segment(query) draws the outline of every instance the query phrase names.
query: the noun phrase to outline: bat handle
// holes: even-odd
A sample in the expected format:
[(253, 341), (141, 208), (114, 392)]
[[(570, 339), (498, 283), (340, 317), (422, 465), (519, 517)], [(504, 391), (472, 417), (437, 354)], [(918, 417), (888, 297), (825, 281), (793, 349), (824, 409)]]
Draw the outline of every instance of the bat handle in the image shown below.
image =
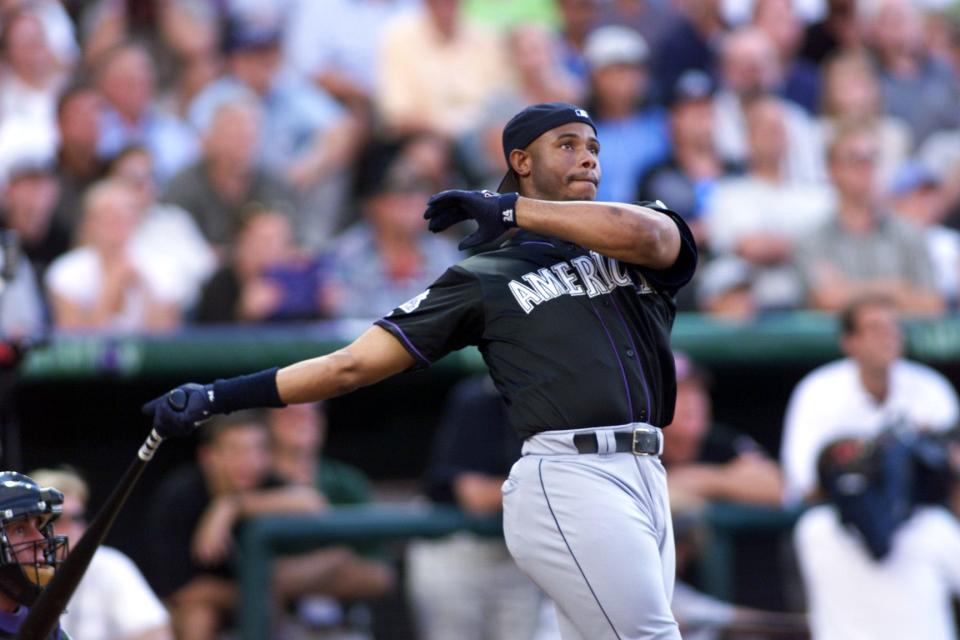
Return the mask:
[(148, 462), (153, 458), (163, 439), (159, 434), (156, 429), (152, 429), (150, 433), (138, 451), (138, 456), (143, 462)]

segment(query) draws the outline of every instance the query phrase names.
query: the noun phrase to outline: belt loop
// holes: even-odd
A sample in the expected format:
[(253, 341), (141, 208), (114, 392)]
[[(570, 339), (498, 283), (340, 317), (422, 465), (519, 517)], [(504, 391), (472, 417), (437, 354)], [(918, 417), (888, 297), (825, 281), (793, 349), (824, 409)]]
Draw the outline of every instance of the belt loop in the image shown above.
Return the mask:
[(615, 433), (611, 430), (598, 430), (595, 434), (598, 446), (598, 454), (602, 456), (607, 456), (616, 453), (616, 444)]

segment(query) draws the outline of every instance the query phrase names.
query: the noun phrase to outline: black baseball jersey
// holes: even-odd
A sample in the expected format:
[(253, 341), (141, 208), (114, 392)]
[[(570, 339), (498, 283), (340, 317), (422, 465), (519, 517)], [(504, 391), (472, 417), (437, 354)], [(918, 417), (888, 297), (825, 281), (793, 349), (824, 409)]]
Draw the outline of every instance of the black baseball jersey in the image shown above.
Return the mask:
[(663, 427), (671, 422), (675, 400), (675, 374), (669, 336), (677, 311), (672, 297), (694, 274), (698, 252), (690, 230), (678, 215), (670, 213), (681, 233), (681, 250), (676, 263), (668, 269), (657, 270), (619, 262), (569, 242), (520, 231), (497, 250), (475, 255), (450, 268), (425, 291), (376, 323), (394, 335), (422, 367), (463, 346), (476, 345), (485, 359), (494, 382), (506, 401), (509, 421), (523, 439), (541, 431), (645, 422)]

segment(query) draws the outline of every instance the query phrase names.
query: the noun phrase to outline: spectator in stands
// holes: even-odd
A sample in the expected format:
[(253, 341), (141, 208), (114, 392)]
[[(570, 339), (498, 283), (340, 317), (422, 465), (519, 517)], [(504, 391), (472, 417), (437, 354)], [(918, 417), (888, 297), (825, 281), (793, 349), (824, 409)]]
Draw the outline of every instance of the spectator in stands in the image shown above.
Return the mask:
[(217, 107), (207, 128), (203, 134), (203, 155), (199, 161), (183, 170), (170, 181), (162, 200), (182, 207), (193, 215), (206, 238), (222, 256), (226, 255), (229, 242), (236, 233), (241, 221), (241, 211), (254, 201), (271, 208), (288, 208), (293, 200), (292, 194), (281, 182), (257, 164), (258, 147), (264, 142), (261, 126), (261, 111), (256, 103), (249, 101), (227, 102)]
[(780, 96), (802, 106), (810, 115), (816, 114), (820, 107), (820, 80), (818, 67), (808, 61), (797, 56), (803, 33), (803, 26), (791, 0), (765, 0), (754, 4), (752, 20), (753, 25), (765, 33), (773, 45), (777, 53), (782, 79)]
[(654, 65), (663, 40), (678, 18), (678, 12), (673, 3), (665, 3), (654, 0), (613, 0), (609, 2), (600, 3), (599, 11), (598, 26), (615, 24), (629, 27), (639, 32), (649, 46)]
[(869, 438), (901, 419), (918, 428), (933, 430), (945, 430), (955, 425), (959, 416), (957, 394), (947, 379), (929, 367), (903, 359), (903, 340), (896, 303), (892, 299), (870, 294), (850, 303), (840, 315), (840, 346), (846, 358), (822, 366), (807, 375), (794, 389), (787, 407), (780, 459), (784, 469), (785, 499), (788, 504), (796, 504), (812, 493), (817, 484), (816, 467), (817, 456), (828, 443), (842, 437)]
[[(777, 94), (782, 86), (782, 73), (777, 52), (769, 38), (764, 32), (754, 27), (742, 27), (724, 37), (721, 54), (721, 88), (715, 97), (717, 145), (724, 160), (737, 163), (746, 163), (748, 155), (748, 141), (744, 106), (760, 94)], [(801, 107), (789, 101), (781, 99), (786, 126), (786, 144), (790, 151), (783, 159), (783, 175), (786, 180), (801, 182), (820, 181), (823, 177), (823, 154), (822, 145), (811, 119)]]
[[(18, 364), (27, 349), (43, 339), (46, 331), (45, 305), (33, 270), (28, 259), (21, 255), (10, 270), (0, 271), (0, 371)], [(0, 245), (0, 264), (6, 265), (6, 251)], [(0, 229), (0, 239), (4, 239), (4, 231)]]
[[(880, 560), (868, 550), (864, 537), (854, 530), (842, 507), (829, 502), (817, 505), (804, 512), (794, 530), (794, 542), (809, 609), (812, 637), (818, 640), (837, 640), (860, 637), (876, 640), (897, 640), (908, 637), (949, 640), (956, 637), (956, 624), (951, 601), (960, 595), (960, 522), (941, 505), (918, 505), (911, 509), (908, 519), (897, 527), (890, 541), (890, 549)], [(832, 441), (819, 458), (820, 486), (825, 489), (835, 468), (850, 468), (850, 461), (863, 456), (870, 434), (862, 432), (858, 435)], [(863, 484), (884, 482), (878, 477), (889, 472), (889, 468), (874, 471)], [(909, 404), (915, 408), (920, 398), (915, 395)], [(848, 492), (857, 493), (864, 489), (853, 485)], [(874, 496), (876, 505), (882, 503), (878, 493)], [(846, 478), (856, 478), (856, 473), (848, 473)], [(893, 510), (899, 505), (888, 503)]]
[(106, 51), (96, 62), (97, 83), (106, 103), (101, 116), (98, 145), (101, 156), (111, 157), (130, 144), (139, 143), (147, 146), (155, 160), (158, 181), (163, 184), (179, 171), (195, 160), (199, 150), (194, 132), (185, 124), (173, 116), (160, 110), (155, 103), (156, 73), (154, 62), (149, 52), (143, 45), (133, 42), (123, 42)]
[[(407, 553), (408, 589), (421, 636), (425, 640), (445, 640), (451, 638), (496, 638), (500, 640), (531, 640), (536, 629), (542, 596), (536, 586), (517, 568), (501, 538), (486, 538), (467, 532), (459, 532), (443, 539), (412, 542)], [(507, 423), (506, 410), (490, 379), (484, 376), (461, 381), (452, 391), (434, 438), (434, 443), (424, 482), (425, 493), (436, 504), (456, 505), (466, 512), (478, 516), (492, 516), (502, 511), (501, 488), (513, 463), (520, 457), (521, 442)]]
[(786, 117), (783, 100), (771, 95), (760, 95), (743, 105), (746, 121), (748, 145), (747, 172), (742, 176), (720, 179), (706, 201), (704, 218), (711, 247), (715, 254), (714, 262), (706, 265), (700, 276), (702, 282), (714, 277), (710, 270), (730, 268), (717, 263), (725, 261), (745, 262), (755, 309), (760, 313), (790, 310), (803, 307), (806, 299), (804, 283), (794, 260), (795, 244), (827, 221), (831, 213), (832, 195), (826, 187), (815, 183), (791, 181), (784, 170), (788, 153)]
[(450, 264), (457, 261), (459, 253), (447, 237), (427, 233), (421, 218), (426, 201), (433, 189), (411, 157), (402, 152), (386, 169), (384, 178), (372, 187), (372, 191), (362, 202), (364, 219), (351, 227), (340, 236), (330, 255), (330, 276), (327, 300), (329, 315), (340, 318), (372, 318), (381, 316), (395, 306), (397, 301), (417, 297)]
[(714, 82), (706, 72), (692, 68), (681, 75), (667, 97), (669, 120), (671, 156), (650, 168), (642, 177), (638, 185), (637, 199), (652, 201), (661, 200), (681, 215), (690, 227), (700, 246), (705, 246), (709, 243), (702, 217), (704, 204), (719, 178), (735, 171), (736, 167), (720, 159), (715, 143), (713, 96), (715, 89)]
[(270, 142), (259, 146), (258, 155), (261, 166), (297, 189), (302, 206), (295, 209), (297, 233), (302, 245), (317, 248), (329, 239), (341, 211), (347, 184), (344, 172), (355, 154), (360, 137), (358, 122), (329, 95), (309, 81), (281, 68), (281, 25), (272, 21), (265, 24), (233, 18), (228, 24), (224, 42), (227, 73), (202, 90), (189, 107), (190, 120), (197, 130), (206, 130), (218, 106), (240, 100), (254, 100), (262, 110), (261, 131), (262, 139)]
[(59, 187), (59, 197), (54, 216), (71, 234), (76, 228), (81, 216), (81, 200), (84, 192), (95, 182), (103, 177), (106, 167), (97, 150), (99, 135), (99, 120), (102, 98), (96, 88), (87, 84), (77, 84), (63, 91), (57, 106), (57, 123), (59, 138), (59, 146), (56, 157), (55, 174)]
[(369, 114), (376, 82), (376, 72), (379, 46), (388, 24), (401, 13), (409, 10), (418, 3), (413, 0), (329, 0), (323, 3), (301, 2), (296, 4), (288, 20), (284, 42), (285, 56), (292, 67), (304, 76), (310, 78), (321, 88), (369, 123)]
[(932, 264), (920, 229), (893, 216), (880, 199), (876, 183), (876, 169), (879, 151), (876, 134), (868, 124), (854, 124), (840, 128), (829, 148), (828, 161), (830, 177), (838, 197), (834, 216), (800, 242), (797, 255), (809, 286), (809, 302), (815, 309), (840, 310), (856, 296), (869, 292), (881, 293), (892, 298), (902, 312), (935, 316), (944, 310), (944, 301), (937, 291)]
[(70, 235), (60, 222), (54, 218), (54, 209), (57, 201), (58, 187), (55, 177), (47, 164), (30, 161), (24, 161), (12, 167), (4, 193), (3, 225), (18, 234), (21, 250), (29, 259), (37, 277), (41, 282), (50, 263), (70, 247)]
[(883, 112), (882, 95), (875, 68), (869, 57), (859, 51), (840, 54), (826, 62), (823, 68), (823, 98), (821, 114), (818, 123), (822, 139), (831, 140), (840, 125), (852, 123), (859, 123), (871, 126), (875, 131), (879, 147), (878, 179), (882, 185), (888, 185), (894, 173), (908, 158), (912, 144), (911, 131), (902, 120)]
[(754, 439), (731, 428), (713, 421), (708, 375), (694, 364), (686, 355), (677, 353), (675, 357), (677, 377), (677, 397), (673, 419), (669, 427), (664, 430), (664, 452), (661, 459), (668, 470), (668, 484), (671, 493), (706, 500), (722, 500), (774, 506), (780, 504), (783, 488), (779, 465), (767, 455)]
[(902, 119), (910, 127), (915, 144), (922, 144), (930, 134), (938, 130), (957, 127), (960, 123), (960, 114), (954, 107), (960, 99), (960, 88), (949, 66), (930, 56), (924, 47), (923, 17), (919, 8), (906, 0), (881, 0), (868, 24), (870, 37), (869, 43), (875, 55), (883, 97), (884, 112)]
[[(170, 610), (178, 640), (212, 640), (224, 626), (237, 601), (236, 560), (232, 531), (246, 518), (274, 514), (318, 514), (325, 506), (325, 500), (313, 487), (286, 484), (269, 473), (270, 459), (268, 433), (263, 413), (246, 411), (215, 419), (201, 427), (201, 442), (197, 452), (197, 464), (180, 469), (165, 478), (158, 490), (148, 515), (147, 539), (151, 546), (149, 579)], [(362, 597), (381, 593), (384, 587), (382, 580), (371, 584), (336, 580), (342, 567), (342, 554), (330, 554), (326, 548), (279, 559), (274, 562), (272, 581), (277, 600), (285, 602), (308, 593), (321, 593), (335, 597)], [(349, 594), (344, 585), (353, 589)]]
[[(371, 502), (371, 491), (367, 477), (357, 468), (323, 455), (327, 423), (323, 404), (300, 404), (267, 411), (267, 418), (270, 434), (272, 467), (277, 476), (290, 485), (315, 488), (330, 507), (365, 504)], [(390, 566), (377, 557), (379, 550), (361, 549), (362, 554), (345, 546), (328, 547), (316, 556), (326, 556), (330, 563), (328, 582), (348, 598), (360, 596), (370, 597), (384, 594), (394, 587), (394, 575)], [(344, 624), (342, 605), (334, 599), (321, 596), (301, 598), (297, 608), (302, 621), (315, 627), (340, 626)], [(311, 567), (305, 566), (299, 579), (307, 585), (318, 579), (309, 573)]]
[(894, 175), (890, 187), (891, 207), (896, 214), (923, 229), (927, 249), (933, 264), (937, 289), (947, 303), (949, 310), (956, 311), (960, 295), (960, 232), (942, 225), (946, 210), (944, 193), (939, 176), (919, 162), (913, 161), (903, 165)]
[(426, 131), (454, 139), (466, 133), (481, 114), (487, 99), (494, 93), (515, 82), (504, 53), (505, 49), (497, 35), (467, 21), (462, 14), (460, 0), (424, 0), (422, 8), (399, 16), (385, 26), (378, 58), (375, 106), (390, 135), (399, 136)]
[(603, 201), (629, 202), (633, 196), (639, 176), (669, 153), (669, 144), (665, 113), (660, 107), (650, 107), (647, 100), (650, 82), (647, 64), (650, 53), (647, 45), (640, 34), (627, 27), (611, 25), (598, 28), (588, 36), (584, 48), (584, 55), (590, 70), (590, 95), (588, 101), (597, 130), (598, 138), (603, 141), (601, 152), (604, 163), (603, 179), (598, 187), (597, 198)]
[[(67, 606), (60, 623), (66, 631), (77, 638), (96, 638), (102, 640), (174, 640), (168, 613), (131, 559), (115, 548), (101, 544), (96, 550), (88, 568)], [(55, 534), (67, 536), (71, 548), (75, 548), (86, 529), (86, 515), (89, 493), (87, 484), (76, 472), (66, 469), (40, 469), (29, 474), (42, 486), (52, 486), (64, 494), (63, 513), (54, 523)]]
[(229, 262), (220, 268), (204, 286), (194, 318), (198, 323), (253, 323), (270, 321), (311, 319), (319, 315), (322, 304), (322, 297), (320, 264), (301, 255), (294, 245), (292, 228), (288, 217), (278, 210), (253, 205), (244, 215), (231, 251)]
[(188, 310), (197, 300), (202, 284), (212, 275), (217, 263), (216, 256), (189, 213), (176, 205), (158, 202), (151, 154), (146, 147), (135, 145), (124, 149), (110, 164), (109, 175), (128, 184), (136, 195), (140, 212), (140, 219), (131, 242), (131, 251), (141, 257), (157, 275), (157, 285), (163, 285), (162, 298), (177, 305), (183, 311)]
[(165, 291), (161, 273), (140, 254), (133, 250), (133, 237), (140, 220), (141, 207), (135, 192), (126, 182), (115, 179), (98, 182), (87, 191), (83, 205), (83, 218), (79, 229), (77, 247), (54, 260), (46, 274), (45, 283), (50, 299), (55, 327), (65, 330), (164, 331), (176, 327), (180, 318), (176, 303), (163, 297)]
[(173, 1), (159, 4), (157, 9), (160, 13), (159, 23), (161, 40), (171, 59), (168, 65), (169, 83), (159, 100), (160, 107), (186, 121), (188, 114), (188, 109), (194, 98), (221, 74), (222, 69), (220, 16), (212, 3)]
[(566, 69), (586, 87), (589, 77), (589, 68), (584, 56), (584, 50), (587, 36), (597, 25), (599, 18), (599, 9), (601, 4), (600, 0), (555, 0), (557, 9), (560, 19), (559, 31), (561, 46), (560, 60)]
[(859, 21), (857, 0), (826, 0), (826, 15), (820, 20), (807, 26), (800, 50), (800, 56), (816, 65), (820, 65), (843, 50), (849, 52), (860, 48), (862, 41), (862, 27)]
[(57, 135), (55, 111), (57, 96), (64, 78), (48, 45), (43, 23), (38, 16), (27, 7), (21, 7), (4, 16), (0, 38), (3, 44), (0, 54), (0, 183), (5, 182), (10, 166), (27, 155), (38, 160), (49, 161), (55, 154)]
[(507, 34), (508, 53), (517, 75), (518, 84), (512, 93), (523, 105), (557, 101), (579, 103), (583, 97), (583, 89), (581, 81), (564, 68), (559, 60), (560, 44), (557, 34), (542, 25), (531, 22), (514, 26)]
[(722, 14), (720, 0), (688, 0), (680, 5), (680, 13), (678, 18), (663, 36), (656, 55), (657, 67), (655, 71), (656, 82), (660, 95), (668, 95), (682, 74), (689, 69), (698, 69), (706, 72), (717, 79), (715, 44), (723, 35), (727, 28)]

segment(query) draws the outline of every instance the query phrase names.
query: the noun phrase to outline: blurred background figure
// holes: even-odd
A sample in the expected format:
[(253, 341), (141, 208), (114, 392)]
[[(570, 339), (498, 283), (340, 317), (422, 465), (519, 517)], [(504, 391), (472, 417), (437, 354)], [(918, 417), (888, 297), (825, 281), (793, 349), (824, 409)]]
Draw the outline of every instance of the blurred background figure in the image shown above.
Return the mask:
[[(919, 441), (903, 433), (877, 436), (848, 436), (829, 442), (818, 457), (818, 487), (827, 500), (803, 513), (794, 530), (794, 540), (809, 605), (812, 636), (818, 640), (849, 638), (862, 634), (876, 640), (891, 640), (915, 635), (946, 640), (956, 637), (956, 622), (950, 602), (960, 594), (960, 522), (940, 503), (930, 503), (919, 497), (924, 488), (907, 480), (931, 451), (920, 454)], [(947, 471), (956, 479), (958, 468)]]
[(426, 132), (454, 139), (467, 132), (480, 115), (487, 99), (496, 92), (514, 84), (512, 68), (506, 59), (504, 47), (498, 35), (470, 22), (463, 14), (460, 0), (424, 0), (421, 8), (398, 16), (385, 26), (378, 56), (375, 96), (375, 108), (391, 137)]
[(864, 36), (863, 29), (859, 19), (857, 0), (826, 0), (826, 14), (819, 20), (806, 26), (799, 55), (814, 64), (821, 65), (840, 51), (852, 51), (861, 47)]
[(242, 218), (229, 260), (205, 283), (193, 319), (200, 323), (253, 323), (288, 320), (304, 320), (318, 317), (323, 309), (321, 264), (300, 252), (294, 244), (293, 232), (289, 218), (283, 212), (253, 204)]
[(815, 309), (833, 311), (841, 310), (857, 296), (872, 292), (889, 296), (903, 313), (929, 316), (941, 314), (946, 304), (937, 290), (932, 263), (920, 229), (892, 214), (888, 205), (881, 197), (876, 175), (879, 147), (874, 129), (866, 124), (851, 124), (838, 130), (829, 148), (828, 161), (830, 176), (836, 195), (836, 209), (832, 217), (800, 241), (797, 257), (809, 286), (809, 305)]
[(820, 108), (820, 76), (818, 67), (797, 55), (803, 35), (803, 25), (795, 10), (793, 0), (763, 0), (754, 3), (752, 19), (752, 24), (767, 36), (775, 49), (782, 79), (779, 95), (784, 98), (802, 107), (810, 114), (816, 114)]
[(870, 47), (878, 70), (885, 112), (903, 120), (910, 128), (915, 145), (922, 144), (931, 133), (937, 130), (957, 127), (960, 122), (960, 115), (953, 106), (960, 100), (960, 86), (949, 67), (929, 55), (924, 46), (923, 15), (920, 8), (907, 0), (880, 0), (867, 21)]
[(59, 186), (58, 200), (55, 211), (55, 218), (70, 234), (74, 233), (81, 216), (81, 202), (84, 192), (94, 183), (104, 176), (107, 166), (98, 154), (99, 125), (102, 97), (93, 85), (79, 83), (67, 88), (60, 96), (57, 107), (57, 122), (59, 142), (54, 169), (55, 176)]
[(719, 157), (715, 142), (713, 98), (716, 86), (708, 73), (692, 68), (681, 75), (666, 97), (669, 114), (669, 156), (646, 171), (638, 182), (636, 199), (643, 201), (661, 200), (682, 216), (693, 232), (699, 246), (704, 249), (710, 245), (703, 219), (703, 208), (718, 179), (738, 169)]
[(42, 282), (48, 266), (70, 247), (70, 234), (54, 215), (58, 194), (58, 184), (49, 165), (29, 160), (25, 160), (12, 167), (4, 192), (2, 220), (3, 226), (17, 233), (21, 251), (29, 259), (38, 279)]
[[(317, 514), (327, 507), (327, 500), (312, 485), (290, 484), (272, 472), (267, 421), (261, 412), (244, 411), (204, 424), (196, 464), (186, 466), (164, 478), (150, 507), (148, 543), (152, 548), (149, 580), (170, 609), (178, 640), (214, 640), (220, 631), (229, 627), (237, 596), (234, 532), (245, 518), (279, 514)], [(334, 546), (278, 559), (273, 564), (274, 595), (280, 610), (308, 594), (319, 594), (335, 598), (353, 599), (379, 596), (392, 586), (391, 573), (378, 566), (375, 571), (354, 571), (351, 552)]]
[(57, 328), (69, 331), (96, 330), (157, 332), (170, 330), (180, 322), (180, 310), (175, 301), (162, 299), (164, 288), (163, 277), (143, 255), (134, 250), (133, 238), (141, 219), (141, 205), (134, 190), (124, 181), (110, 179), (96, 184), (87, 191), (83, 206), (84, 210), (76, 247), (53, 261), (45, 277), (45, 284), (50, 296), (54, 324)]
[(721, 11), (721, 0), (685, 0), (679, 3), (679, 12), (677, 20), (670, 25), (663, 36), (656, 55), (657, 66), (655, 72), (655, 76), (660, 95), (667, 95), (684, 72), (693, 69), (698, 69), (707, 73), (716, 80), (717, 76), (716, 43), (728, 29)]
[[(537, 627), (542, 596), (538, 588), (517, 568), (501, 538), (484, 538), (468, 532), (459, 532), (442, 539), (415, 541), (409, 545), (407, 555), (408, 589), (422, 640), (444, 640), (448, 638), (494, 638), (505, 640), (532, 640)], [(474, 516), (490, 516), (502, 512), (501, 488), (513, 463), (520, 457), (521, 441), (507, 422), (506, 409), (491, 380), (485, 376), (462, 381), (452, 392), (435, 435), (431, 458), (424, 480), (424, 491), (434, 504), (455, 505)]]
[(601, 143), (600, 156), (604, 173), (597, 192), (597, 200), (628, 202), (634, 195), (639, 176), (667, 155), (669, 144), (665, 114), (662, 108), (649, 105), (650, 77), (648, 69), (649, 49), (641, 34), (626, 27), (611, 25), (596, 29), (588, 36), (584, 48), (584, 56), (590, 71), (590, 93), (587, 99), (591, 115), (597, 127), (597, 136)]
[(860, 51), (841, 54), (828, 60), (823, 67), (823, 85), (821, 113), (818, 123), (823, 140), (832, 140), (839, 126), (856, 124), (873, 128), (879, 147), (877, 174), (880, 185), (887, 186), (894, 173), (908, 158), (912, 145), (912, 132), (903, 120), (886, 112), (883, 105), (880, 85), (874, 65), (868, 56)]
[(601, 2), (597, 0), (555, 0), (555, 4), (559, 18), (559, 24), (557, 29), (561, 45), (560, 60), (566, 70), (581, 83), (584, 88), (588, 85), (589, 77), (589, 69), (584, 56), (584, 50), (589, 33), (598, 25)]
[[(705, 205), (704, 219), (714, 260), (701, 269), (700, 280), (708, 282), (717, 276), (710, 271), (732, 268), (716, 263), (727, 261), (744, 262), (755, 313), (783, 312), (805, 307), (806, 293), (802, 275), (794, 261), (795, 244), (824, 224), (829, 217), (833, 203), (831, 191), (822, 184), (792, 180), (784, 171), (789, 153), (786, 118), (782, 100), (771, 95), (759, 95), (743, 105), (748, 143), (747, 170), (743, 176), (723, 178), (717, 181)], [(708, 297), (701, 302), (709, 307), (713, 301)]]
[(172, 176), (195, 160), (199, 151), (195, 133), (183, 122), (169, 113), (161, 111), (156, 103), (156, 70), (153, 58), (145, 46), (135, 42), (122, 42), (105, 51), (96, 61), (96, 78), (98, 87), (105, 101), (99, 126), (99, 152), (102, 157), (111, 157), (131, 143), (140, 143), (147, 147), (155, 160), (157, 180), (164, 185)]
[(668, 471), (668, 486), (672, 497), (676, 494), (681, 501), (697, 501), (720, 500), (774, 506), (781, 504), (782, 482), (779, 466), (752, 438), (729, 427), (714, 422), (709, 387), (709, 376), (684, 354), (676, 353), (675, 357), (677, 380), (677, 397), (673, 419), (669, 427), (664, 430), (664, 452), (661, 459)]
[(162, 298), (173, 303), (184, 312), (190, 309), (196, 302), (202, 285), (213, 272), (217, 263), (216, 256), (189, 213), (176, 205), (158, 202), (151, 155), (146, 147), (136, 145), (123, 149), (113, 160), (108, 171), (109, 176), (126, 183), (135, 192), (140, 210), (140, 219), (133, 237), (131, 251), (140, 256), (162, 280), (163, 291), (159, 293)]
[(242, 211), (253, 202), (272, 208), (290, 208), (295, 198), (280, 180), (260, 166), (257, 157), (264, 140), (262, 136), (262, 111), (253, 100), (244, 100), (220, 104), (212, 114), (208, 127), (203, 133), (203, 152), (199, 161), (184, 169), (171, 180), (161, 199), (179, 206), (193, 215), (204, 236), (222, 258), (228, 256), (230, 242), (240, 225)]
[[(97, 549), (84, 576), (70, 600), (60, 623), (71, 636), (95, 638), (106, 640), (174, 640), (168, 613), (151, 589), (135, 564), (123, 553), (112, 547), (101, 545)], [(41, 486), (52, 486), (64, 494), (63, 512), (54, 524), (55, 534), (67, 536), (71, 549), (76, 546), (86, 529), (89, 491), (85, 481), (75, 471), (65, 469), (39, 469), (30, 474)]]
[(795, 505), (810, 497), (817, 485), (816, 464), (819, 453), (831, 441), (844, 437), (871, 438), (891, 424), (904, 421), (918, 429), (942, 431), (953, 427), (960, 416), (956, 391), (947, 379), (932, 368), (903, 359), (903, 337), (899, 324), (900, 318), (895, 301), (881, 296), (867, 294), (847, 305), (840, 316), (840, 346), (846, 358), (819, 367), (802, 379), (792, 393), (786, 410), (780, 458), (784, 468), (785, 502)]
[(298, 235), (302, 245), (315, 249), (326, 243), (337, 228), (348, 182), (346, 171), (363, 137), (359, 136), (358, 124), (330, 95), (304, 78), (282, 67), (281, 47), (282, 25), (279, 18), (255, 22), (232, 17), (228, 21), (223, 44), (226, 55), (226, 74), (208, 85), (194, 98), (189, 107), (190, 121), (197, 130), (207, 130), (219, 105), (246, 100), (258, 104), (261, 112), (261, 139), (270, 143), (258, 145), (256, 152), (260, 166), (296, 190), (299, 205), (292, 210)]
[(290, 13), (285, 29), (284, 56), (291, 67), (332, 96), (353, 113), (368, 129), (372, 127), (372, 111), (380, 44), (387, 26), (399, 15), (417, 6), (420, 0), (330, 0), (326, 2), (297, 2)]
[[(322, 404), (301, 404), (268, 411), (267, 418), (270, 434), (271, 459), (274, 473), (289, 485), (310, 487), (318, 491), (329, 507), (366, 504), (372, 500), (370, 482), (364, 473), (355, 467), (329, 457), (323, 453), (327, 429), (325, 409)], [(314, 630), (335, 628), (345, 630), (350, 629), (352, 619), (362, 617), (349, 609), (357, 597), (371, 597), (385, 594), (394, 587), (394, 573), (381, 548), (366, 546), (357, 548), (339, 546), (325, 548), (322, 553), (330, 560), (332, 566), (328, 580), (333, 597), (316, 595), (302, 596), (296, 606), (297, 620)], [(301, 579), (308, 584), (313, 578), (310, 567), (304, 567)]]
[(946, 302), (948, 311), (956, 311), (960, 294), (960, 232), (944, 225), (943, 220), (947, 213), (944, 190), (939, 176), (919, 161), (904, 163), (893, 176), (890, 184), (889, 195), (894, 213), (916, 225), (923, 230), (926, 246), (933, 265), (937, 290)]
[[(742, 27), (724, 36), (720, 57), (720, 88), (715, 99), (715, 118), (718, 149), (725, 160), (742, 164), (748, 162), (748, 138), (746, 124), (745, 105), (761, 94), (777, 94), (783, 85), (783, 73), (775, 47), (765, 32), (755, 27)], [(823, 146), (812, 121), (803, 108), (788, 100), (778, 98), (784, 113), (787, 147), (791, 151), (783, 157), (783, 175), (787, 180), (801, 182), (815, 182), (823, 179)]]
[(401, 153), (385, 168), (383, 180), (373, 183), (371, 192), (361, 204), (364, 218), (342, 234), (328, 257), (330, 270), (326, 298), (328, 315), (338, 318), (375, 318), (387, 313), (400, 301), (409, 300), (418, 295), (449, 266), (459, 260), (459, 253), (448, 237), (428, 233), (424, 227), (422, 215), (427, 198), (435, 191), (409, 157)]
[(4, 182), (11, 164), (25, 155), (44, 161), (52, 160), (57, 145), (56, 110), (57, 96), (66, 78), (48, 44), (44, 23), (37, 14), (25, 5), (5, 13), (0, 28), (0, 40), (3, 44), (0, 54), (0, 183)]

